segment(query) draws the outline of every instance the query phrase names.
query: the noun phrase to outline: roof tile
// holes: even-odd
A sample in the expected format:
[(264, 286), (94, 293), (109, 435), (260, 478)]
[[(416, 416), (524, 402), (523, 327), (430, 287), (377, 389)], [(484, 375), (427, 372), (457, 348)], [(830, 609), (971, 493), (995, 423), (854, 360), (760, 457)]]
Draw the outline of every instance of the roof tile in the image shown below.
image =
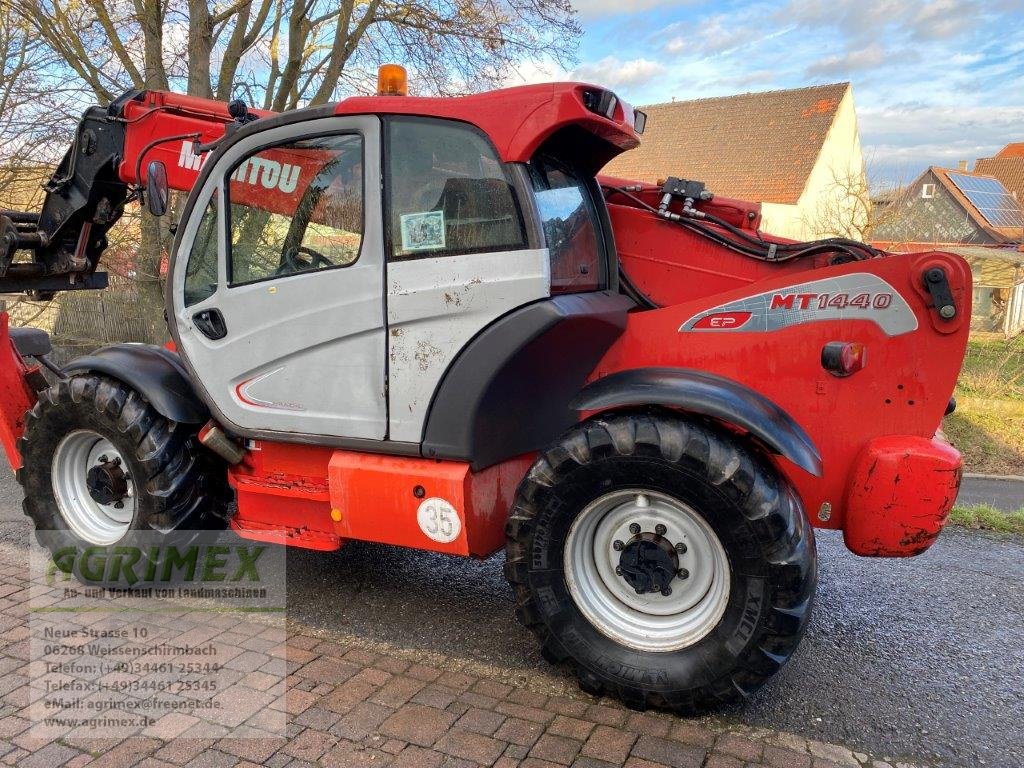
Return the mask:
[(950, 178), (948, 174), (953, 173), (964, 176), (983, 178), (994, 178), (990, 175), (976, 171), (973, 172), (933, 167), (929, 169), (964, 209), (975, 223), (991, 235), (998, 241), (1005, 242), (1020, 242), (1024, 233), (1019, 227), (994, 227)]
[(718, 194), (757, 202), (794, 203), (798, 201), (840, 104), (850, 87), (849, 82), (828, 85), (659, 104), (640, 108), (648, 115), (647, 127), (640, 147), (620, 155), (603, 170), (605, 174), (644, 181), (656, 181), (671, 175), (704, 181), (710, 190)]
[(996, 156), (997, 158), (1012, 157), (1024, 157), (1024, 142), (1008, 143)]

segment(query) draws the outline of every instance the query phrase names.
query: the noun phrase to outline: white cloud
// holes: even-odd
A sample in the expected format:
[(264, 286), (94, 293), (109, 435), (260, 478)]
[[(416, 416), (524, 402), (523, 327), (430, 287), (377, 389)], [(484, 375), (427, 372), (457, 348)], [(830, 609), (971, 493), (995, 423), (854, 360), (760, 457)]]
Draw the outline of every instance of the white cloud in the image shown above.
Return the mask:
[(527, 60), (515, 65), (505, 77), (502, 84), (507, 87), (513, 86), (534, 84), (555, 81), (563, 81), (571, 79), (569, 73), (553, 59), (545, 59), (540, 61)]
[(778, 21), (795, 22), (811, 28), (832, 27), (851, 40), (875, 39), (890, 29), (907, 34), (918, 40), (950, 39), (971, 31), (980, 21), (981, 11), (976, 0), (932, 0), (926, 3), (910, 2), (903, 0), (793, 0), (777, 14)]
[(668, 37), (663, 47), (665, 53), (675, 56), (710, 56), (723, 57), (748, 49), (757, 49), (769, 41), (784, 36), (796, 28), (790, 24), (777, 27), (765, 23), (760, 8), (751, 8), (745, 14), (708, 16), (695, 23), (674, 24), (664, 30), (662, 37)]
[[(852, 72), (874, 69), (886, 63), (890, 58), (880, 44), (873, 43), (865, 47), (854, 49), (841, 56), (832, 56), (818, 61), (807, 68), (807, 74), (812, 77), (833, 77), (839, 75), (845, 76)], [(904, 53), (899, 56), (905, 61), (908, 54)]]
[(585, 62), (576, 68), (571, 74), (572, 79), (592, 82), (615, 89), (627, 89), (644, 87), (667, 71), (664, 64), (644, 58), (637, 58), (623, 62), (614, 56), (608, 56), (596, 62)]
[(623, 61), (614, 56), (607, 56), (599, 60), (582, 63), (570, 72), (551, 59), (544, 59), (540, 61), (524, 61), (515, 66), (504, 79), (503, 85), (512, 86), (557, 81), (584, 81), (618, 90), (636, 89), (650, 84), (653, 80), (666, 72), (665, 65), (645, 58), (639, 58)]
[(979, 15), (979, 9), (973, 0), (933, 0), (926, 4), (922, 4), (910, 18), (910, 24), (914, 36), (922, 40), (949, 39), (961, 35), (967, 30), (973, 27)]
[(960, 159), (972, 163), (978, 158), (988, 156), (1019, 135), (1020, 127), (1024, 122), (1024, 106), (952, 106), (910, 103), (884, 107), (858, 106), (858, 115), (862, 140), (871, 165), (876, 166), (878, 175), (888, 181), (908, 182), (929, 164), (955, 168)]
[(681, 33), (672, 37), (664, 46), (666, 52), (673, 55), (688, 55), (692, 54), (709, 55), (724, 53), (750, 41), (750, 30), (740, 25), (736, 24), (736, 20), (725, 16), (713, 16), (702, 20), (697, 26), (684, 28)]
[(621, 0), (572, 0), (572, 4), (582, 20), (589, 20), (602, 17), (641, 13), (661, 8), (685, 6), (694, 4), (697, 0), (633, 0), (625, 2)]

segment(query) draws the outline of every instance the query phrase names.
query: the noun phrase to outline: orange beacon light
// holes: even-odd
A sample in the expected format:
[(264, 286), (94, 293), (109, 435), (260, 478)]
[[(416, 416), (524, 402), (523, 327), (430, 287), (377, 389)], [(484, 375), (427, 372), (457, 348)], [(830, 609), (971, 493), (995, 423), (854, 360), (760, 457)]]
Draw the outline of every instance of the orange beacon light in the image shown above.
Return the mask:
[(377, 96), (408, 96), (408, 78), (406, 70), (403, 66), (396, 64), (384, 64), (379, 67), (378, 74)]

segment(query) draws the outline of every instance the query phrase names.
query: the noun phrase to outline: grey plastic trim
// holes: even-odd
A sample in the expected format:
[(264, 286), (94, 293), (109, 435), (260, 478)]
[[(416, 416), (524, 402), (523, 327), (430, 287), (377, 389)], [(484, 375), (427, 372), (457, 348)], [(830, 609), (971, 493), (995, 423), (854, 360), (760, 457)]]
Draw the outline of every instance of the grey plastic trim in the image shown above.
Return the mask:
[(571, 403), (571, 407), (580, 411), (600, 411), (631, 406), (667, 406), (710, 417), (739, 427), (753, 435), (774, 451), (816, 477), (821, 477), (823, 469), (820, 453), (809, 436), (793, 418), (772, 401), (751, 389), (730, 379), (697, 370), (677, 368), (645, 368), (619, 372), (595, 381), (583, 389)]
[(579, 420), (569, 404), (606, 351), (625, 330), (628, 311), (635, 305), (626, 297), (606, 291), (587, 293), (563, 294), (520, 307), (485, 328), (465, 346), (438, 384), (424, 424), (423, 456), (470, 461), (475, 472), (509, 458), (543, 448)]
[(507, 167), (512, 181), (514, 190), (518, 199), (526, 228), (529, 248), (533, 249), (546, 248), (547, 246), (539, 212), (531, 183), (527, 166), (521, 163), (508, 163)]

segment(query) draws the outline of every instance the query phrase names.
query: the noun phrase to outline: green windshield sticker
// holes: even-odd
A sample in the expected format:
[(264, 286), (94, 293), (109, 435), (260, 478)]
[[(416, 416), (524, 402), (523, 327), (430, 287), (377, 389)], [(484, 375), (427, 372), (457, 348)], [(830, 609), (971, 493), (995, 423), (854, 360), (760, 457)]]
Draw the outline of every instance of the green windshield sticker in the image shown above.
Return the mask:
[(401, 216), (401, 237), (403, 251), (414, 252), (441, 250), (445, 248), (445, 224), (443, 210), (405, 214)]

